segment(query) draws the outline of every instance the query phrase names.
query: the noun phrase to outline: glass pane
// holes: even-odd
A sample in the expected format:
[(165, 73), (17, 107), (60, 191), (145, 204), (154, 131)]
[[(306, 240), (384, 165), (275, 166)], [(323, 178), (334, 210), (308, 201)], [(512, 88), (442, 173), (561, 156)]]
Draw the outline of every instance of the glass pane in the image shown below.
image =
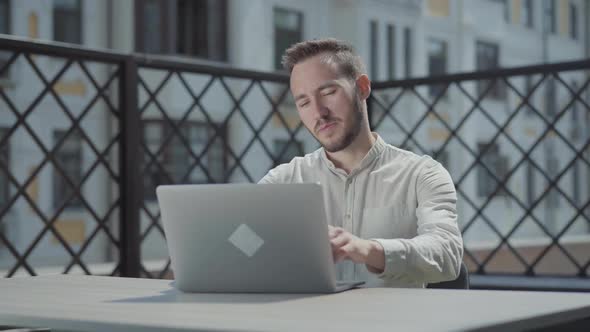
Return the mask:
[[(2, 206), (8, 199), (9, 184), (8, 175), (0, 167), (0, 210)], [(4, 144), (0, 145), (0, 162), (4, 164), (8, 168), (10, 167), (9, 162), (9, 140)], [(0, 128), (0, 140), (5, 136), (8, 130), (5, 128)]]
[(395, 39), (396, 41), (395, 34), (395, 25), (388, 25), (387, 30), (387, 40), (388, 46), (387, 48), (388, 54), (387, 58), (388, 62), (388, 79), (391, 80), (395, 79), (395, 70), (396, 72), (395, 64), (396, 54)]
[(143, 51), (149, 53), (157, 53), (162, 51), (161, 38), (161, 33), (162, 29), (159, 3), (155, 0), (147, 0), (144, 2), (143, 13), (143, 35), (142, 33), (143, 41)]
[[(303, 155), (303, 149), (302, 142), (296, 140), (292, 141), (288, 140), (275, 140), (274, 143), (275, 155), (279, 157), (278, 164), (289, 163), (294, 157)], [(280, 157), (279, 154), (282, 152), (283, 153)]]
[(161, 123), (152, 122), (148, 122), (144, 124), (144, 140), (148, 143), (159, 143), (162, 139), (162, 128), (160, 124)]
[[(53, 199), (54, 207), (59, 208), (74, 190), (69, 183), (70, 181), (75, 185), (79, 184), (82, 176), (82, 162), (81, 137), (78, 132), (73, 132), (68, 135), (65, 140), (56, 152), (55, 158), (56, 162), (60, 167), (63, 172), (64, 176), (56, 169), (54, 169), (53, 184)], [(66, 130), (58, 130), (54, 132), (54, 139), (56, 144), (66, 134)], [(67, 206), (80, 206), (80, 200), (76, 195), (68, 202)]]
[(371, 61), (370, 65), (371, 69), (371, 80), (378, 80), (379, 66), (378, 68), (379, 58), (378, 27), (377, 21), (370, 21), (370, 43)]
[(81, 33), (82, 29), (81, 22), (81, 6), (79, 0), (75, 0), (69, 1), (62, 0), (54, 2), (53, 18), (54, 20), (54, 40), (63, 42), (74, 43), (81, 43)]
[[(430, 39), (428, 47), (429, 73), (432, 76), (437, 75), (441, 75), (446, 73), (447, 59), (447, 49), (446, 42), (439, 40), (434, 39)], [(429, 88), (430, 95), (434, 97), (438, 96), (442, 91), (444, 89), (444, 85), (430, 85)]]
[(285, 50), (292, 45), (302, 40), (302, 14), (299, 12), (275, 8), (274, 10), (275, 36), (274, 40), (275, 42), (275, 69), (282, 69), (281, 59)]
[(413, 57), (412, 50), (412, 30), (409, 28), (405, 28), (404, 31), (404, 46), (405, 54), (404, 58), (405, 66), (405, 74), (406, 78), (410, 77), (412, 74), (412, 55)]
[(80, 0), (53, 0), (54, 6), (56, 8), (70, 9), (74, 9), (76, 10), (80, 8)]
[(281, 9), (275, 9), (274, 14), (274, 23), (276, 28), (292, 31), (299, 31), (301, 28), (300, 21), (301, 13), (294, 11), (287, 10)]
[(7, 0), (0, 0), (0, 33), (2, 33), (6, 34), (10, 33), (10, 28), (9, 24), (10, 20), (9, 21), (10, 15), (10, 10), (9, 1)]

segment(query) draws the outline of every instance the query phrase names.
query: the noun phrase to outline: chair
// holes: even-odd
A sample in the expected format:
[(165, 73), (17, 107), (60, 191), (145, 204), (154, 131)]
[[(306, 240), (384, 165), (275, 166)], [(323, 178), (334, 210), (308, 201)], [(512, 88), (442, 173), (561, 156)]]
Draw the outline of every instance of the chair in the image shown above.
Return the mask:
[(469, 289), (469, 273), (465, 264), (461, 261), (460, 272), (458, 276), (455, 280), (446, 281), (437, 283), (432, 283), (427, 285), (427, 288), (436, 289)]

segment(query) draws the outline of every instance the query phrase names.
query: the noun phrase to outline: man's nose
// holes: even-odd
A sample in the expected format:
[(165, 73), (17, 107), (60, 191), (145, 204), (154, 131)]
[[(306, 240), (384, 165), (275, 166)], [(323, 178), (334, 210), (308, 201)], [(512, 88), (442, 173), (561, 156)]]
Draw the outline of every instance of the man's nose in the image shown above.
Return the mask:
[(317, 115), (318, 115), (319, 118), (323, 118), (328, 116), (329, 114), (329, 110), (320, 100), (316, 100), (314, 103), (314, 107)]

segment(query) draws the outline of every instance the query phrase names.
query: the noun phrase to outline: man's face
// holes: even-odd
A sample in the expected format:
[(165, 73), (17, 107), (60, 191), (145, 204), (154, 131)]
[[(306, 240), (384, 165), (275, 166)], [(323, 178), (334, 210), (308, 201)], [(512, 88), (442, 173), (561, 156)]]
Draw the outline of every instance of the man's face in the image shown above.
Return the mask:
[(337, 152), (349, 146), (360, 133), (363, 116), (360, 100), (353, 82), (339, 73), (335, 65), (330, 65), (322, 62), (319, 56), (315, 56), (295, 65), (292, 71), (290, 81), (291, 91), (294, 97), (300, 117), (304, 125), (328, 152)]

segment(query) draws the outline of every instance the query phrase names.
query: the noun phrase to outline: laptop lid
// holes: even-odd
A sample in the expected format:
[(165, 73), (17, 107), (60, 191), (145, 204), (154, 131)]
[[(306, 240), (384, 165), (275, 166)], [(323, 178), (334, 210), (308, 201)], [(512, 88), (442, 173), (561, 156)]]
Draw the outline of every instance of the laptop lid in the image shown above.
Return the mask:
[(206, 185), (183, 185), (161, 186), (157, 187), (157, 195), (172, 266), (176, 280), (175, 284), (180, 290), (190, 292), (270, 292), (293, 293), (323, 293), (336, 291), (333, 260), (328, 239), (328, 230), (324, 209), (322, 190), (319, 184), (210, 184)]

